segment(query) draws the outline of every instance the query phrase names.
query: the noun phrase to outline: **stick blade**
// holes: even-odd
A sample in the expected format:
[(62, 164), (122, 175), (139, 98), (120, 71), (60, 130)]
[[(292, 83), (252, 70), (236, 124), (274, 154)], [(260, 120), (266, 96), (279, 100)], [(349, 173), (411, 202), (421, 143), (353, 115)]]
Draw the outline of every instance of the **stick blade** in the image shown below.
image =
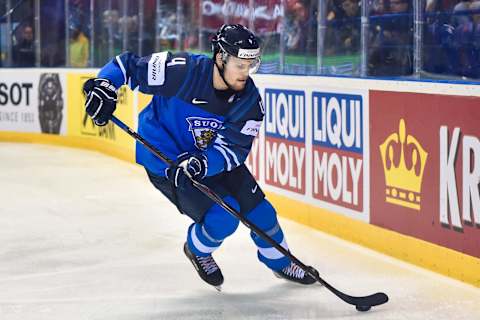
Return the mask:
[(379, 292), (369, 296), (361, 297), (356, 298), (357, 302), (356, 300), (353, 304), (363, 306), (370, 306), (370, 307), (384, 304), (389, 301), (389, 300), (388, 296), (384, 293), (383, 292)]

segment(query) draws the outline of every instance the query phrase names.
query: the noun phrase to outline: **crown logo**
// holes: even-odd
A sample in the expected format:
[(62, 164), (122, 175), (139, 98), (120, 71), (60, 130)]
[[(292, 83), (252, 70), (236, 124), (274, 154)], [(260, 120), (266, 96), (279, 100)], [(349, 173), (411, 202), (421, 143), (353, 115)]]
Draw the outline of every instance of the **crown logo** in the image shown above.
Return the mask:
[(386, 186), (386, 201), (390, 203), (417, 210), (420, 210), (421, 196), (421, 188), (423, 176), (428, 154), (423, 148), (415, 137), (406, 134), (406, 127), (404, 119), (400, 119), (398, 133), (394, 133), (388, 136), (384, 142), (379, 146), (384, 170)]

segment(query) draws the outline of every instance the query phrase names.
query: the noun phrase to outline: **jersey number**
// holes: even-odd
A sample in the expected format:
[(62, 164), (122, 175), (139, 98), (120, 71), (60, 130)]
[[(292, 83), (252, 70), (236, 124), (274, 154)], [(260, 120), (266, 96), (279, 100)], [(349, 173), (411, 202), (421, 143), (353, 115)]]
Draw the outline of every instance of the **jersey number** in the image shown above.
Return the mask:
[(176, 65), (185, 65), (186, 63), (186, 59), (187, 58), (177, 57), (171, 60), (171, 61), (167, 63), (167, 67), (173, 66)]

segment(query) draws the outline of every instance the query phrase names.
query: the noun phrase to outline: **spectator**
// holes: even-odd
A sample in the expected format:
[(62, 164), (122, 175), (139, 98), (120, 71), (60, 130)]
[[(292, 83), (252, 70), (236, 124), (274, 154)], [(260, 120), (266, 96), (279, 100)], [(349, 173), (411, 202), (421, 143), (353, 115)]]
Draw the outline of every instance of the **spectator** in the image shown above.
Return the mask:
[(371, 16), (380, 15), (387, 13), (386, 10), (386, 1), (389, 1), (387, 0), (372, 0), (371, 7), (371, 12), (370, 14)]
[(327, 15), (328, 28), (327, 39), (328, 37), (326, 52), (328, 55), (333, 54), (350, 54), (358, 52), (360, 44), (360, 33), (361, 29), (360, 24), (360, 4), (359, 0), (338, 0), (330, 3), (329, 13)]
[(480, 0), (476, 0), (470, 5), (470, 9), (472, 13), (473, 27), (472, 46), (473, 44), (473, 57), (474, 57), (472, 65), (472, 76), (477, 79), (480, 78), (480, 59), (479, 61), (480, 53)]
[[(138, 21), (138, 15), (129, 15), (131, 16), (120, 17), (118, 21), (119, 23), (119, 27), (121, 31), (121, 35), (122, 39), (124, 36), (123, 32), (126, 31), (127, 43), (127, 47), (124, 49), (133, 52), (138, 52), (138, 31), (139, 26)], [(123, 43), (123, 38), (122, 41)], [(123, 44), (122, 47), (123, 49)]]
[(386, 16), (377, 19), (377, 23), (372, 24), (373, 28), (373, 32), (371, 32), (371, 47), (369, 51), (368, 74), (374, 76), (395, 76), (408, 75), (412, 74), (413, 66), (413, 54), (412, 50), (413, 38), (413, 22), (411, 10), (410, 1), (406, 0), (383, 0), (379, 1), (378, 12)]
[(287, 2), (287, 10), (285, 27), (286, 47), (288, 51), (295, 52), (299, 52), (297, 51), (305, 52), (306, 44), (306, 35), (304, 31), (308, 22), (308, 14), (304, 4), (300, 1), (291, 0)]
[(89, 58), (89, 41), (85, 34), (81, 30), (81, 28), (77, 26), (73, 26), (71, 29), (71, 38), (69, 48), (70, 67), (87, 67)]
[(429, 12), (434, 12), (438, 11), (445, 12), (450, 12), (459, 1), (460, 0), (427, 0), (426, 5), (426, 11)]
[(471, 13), (471, 1), (460, 1), (454, 8), (451, 23), (454, 29), (453, 36), (453, 49), (456, 54), (450, 62), (454, 67), (454, 74), (464, 77), (475, 77), (473, 67), (476, 63), (476, 58), (474, 54), (474, 47), (473, 40), (475, 28)]
[(425, 71), (437, 74), (456, 74), (455, 70), (458, 69), (457, 63), (458, 61), (458, 53), (454, 45), (455, 39), (455, 28), (451, 21), (451, 12), (459, 0), (427, 0), (426, 7), (427, 14), (426, 17), (426, 27), (424, 37), (424, 48), (423, 67)]
[(162, 50), (172, 50), (177, 47), (176, 42), (178, 40), (177, 31), (177, 17), (174, 11), (167, 16), (162, 19), (160, 25), (159, 24), (160, 30), (160, 46)]
[(14, 44), (12, 51), (13, 55), (12, 59), (14, 67), (33, 67), (35, 64), (35, 60), (34, 39), (33, 28), (28, 25), (23, 27), (21, 31), (20, 38), (15, 46)]
[(65, 20), (65, 1), (51, 0), (41, 0), (42, 4), (40, 6), (40, 13), (39, 17), (40, 21), (40, 29), (35, 31), (39, 31), (41, 40), (40, 43), (41, 57), (40, 64), (44, 67), (63, 67), (67, 64), (66, 57), (66, 49), (68, 49), (68, 39), (66, 39)]
[(398, 14), (407, 13), (409, 8), (409, 4), (407, 0), (390, 0), (390, 12), (394, 14)]

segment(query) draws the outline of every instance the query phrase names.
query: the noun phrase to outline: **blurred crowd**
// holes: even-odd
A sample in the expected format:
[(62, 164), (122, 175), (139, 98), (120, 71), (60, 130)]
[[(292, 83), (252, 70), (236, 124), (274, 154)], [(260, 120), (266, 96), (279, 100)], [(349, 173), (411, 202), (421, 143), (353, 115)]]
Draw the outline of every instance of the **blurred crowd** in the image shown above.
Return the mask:
[[(435, 74), (456, 76), (476, 79), (480, 78), (480, 0), (425, 0), (425, 16), (423, 50), (423, 71)], [(413, 37), (414, 33), (413, 0), (369, 0), (369, 31), (367, 39), (368, 47), (368, 75), (375, 76), (396, 76), (411, 75), (413, 71)], [(325, 49), (325, 55), (332, 56), (360, 53), (361, 27), (361, 0), (327, 0), (327, 27)]]
[(369, 45), (368, 74), (374, 76), (400, 76), (413, 74), (413, 12), (412, 1), (406, 0), (373, 0), (371, 8), (370, 15), (372, 18), (370, 26), (369, 40)]
[[(268, 19), (259, 23), (255, 20), (254, 27), (264, 41), (265, 62), (274, 61), (272, 69), (275, 73), (282, 42), (285, 52), (284, 65), (314, 66), (309, 72), (316, 73), (319, 69), (315, 69), (318, 59), (319, 41), (323, 41), (321, 53), (325, 67), (321, 72), (333, 74), (359, 75), (361, 55), (366, 52), (367, 76), (408, 76), (413, 74), (414, 64), (413, 48), (414, 40), (413, 0), (368, 0), (369, 15), (366, 39), (367, 43), (366, 51), (362, 51), (362, 0), (325, 0), (321, 9), (318, 0), (262, 0), (255, 3), (256, 8), (265, 7), (255, 19)], [(126, 49), (139, 53), (147, 54), (155, 50), (171, 50), (208, 51), (211, 33), (209, 24), (219, 24), (229, 19), (236, 19), (248, 25), (248, 13), (241, 5), (250, 1), (233, 0), (229, 2), (233, 17), (227, 17), (222, 9), (214, 16), (204, 14), (202, 18), (203, 29), (198, 27), (200, 5), (198, 1), (165, 0), (159, 9), (155, 0), (145, 0), (142, 37), (139, 42), (140, 20), (138, 2), (128, 2), (129, 10), (125, 15), (119, 0), (114, 7), (106, 8), (106, 2), (95, 2), (97, 12), (93, 18), (89, 16), (90, 0), (68, 0), (68, 17), (57, 13), (65, 11), (65, 1), (43, 0), (41, 8), (42, 21), (40, 65), (47, 67), (65, 66), (76, 67), (100, 66), (109, 57)], [(426, 73), (476, 79), (480, 79), (480, 0), (426, 0), (424, 11), (425, 20), (423, 32), (422, 70)], [(34, 20), (31, 9), (20, 10), (23, 15), (12, 31), (12, 67), (26, 67), (36, 65)], [(212, 6), (222, 8), (222, 0), (211, 0)], [(297, 69), (291, 70), (308, 73), (307, 68)], [(321, 20), (318, 15), (320, 8), (325, 14)], [(280, 18), (275, 16), (275, 11), (284, 13)], [(91, 31), (93, 21), (95, 32)], [(317, 30), (323, 30), (320, 37)], [(283, 10), (277, 10), (283, 4)]]
[(428, 0), (426, 9), (427, 13), (427, 19), (425, 36), (424, 65), (425, 70), (432, 73), (447, 74), (476, 79), (480, 78), (480, 0)]
[[(72, 5), (68, 18), (68, 30), (66, 31), (64, 26), (67, 22), (66, 16), (55, 13), (64, 10), (64, 3), (52, 0), (47, 0), (42, 3), (41, 9), (42, 21), (41, 36), (40, 65), (46, 67), (58, 67), (67, 65), (73, 67), (85, 67), (89, 66), (89, 46), (90, 40), (87, 34), (87, 28), (88, 22), (84, 14), (89, 10), (85, 6), (85, 2), (81, 0), (70, 0)], [(31, 67), (36, 65), (35, 41), (34, 37), (35, 31), (32, 15), (25, 15), (16, 22), (12, 24), (13, 28), (11, 35), (12, 51), (12, 67)], [(65, 43), (66, 33), (68, 33), (68, 56), (65, 51)]]

